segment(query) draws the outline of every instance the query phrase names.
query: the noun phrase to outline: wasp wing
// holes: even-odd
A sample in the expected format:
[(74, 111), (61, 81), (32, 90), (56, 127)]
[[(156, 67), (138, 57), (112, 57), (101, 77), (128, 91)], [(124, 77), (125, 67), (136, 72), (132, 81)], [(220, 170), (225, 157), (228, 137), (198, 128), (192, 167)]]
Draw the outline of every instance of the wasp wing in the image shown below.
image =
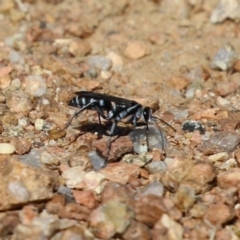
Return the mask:
[(128, 107), (128, 106), (132, 106), (139, 103), (135, 102), (137, 101), (130, 100), (123, 98), (110, 95), (106, 94), (99, 93), (88, 91), (79, 91), (74, 93), (81, 97), (85, 97), (97, 99), (102, 100), (100, 99), (110, 101), (116, 104), (117, 105), (122, 105)]

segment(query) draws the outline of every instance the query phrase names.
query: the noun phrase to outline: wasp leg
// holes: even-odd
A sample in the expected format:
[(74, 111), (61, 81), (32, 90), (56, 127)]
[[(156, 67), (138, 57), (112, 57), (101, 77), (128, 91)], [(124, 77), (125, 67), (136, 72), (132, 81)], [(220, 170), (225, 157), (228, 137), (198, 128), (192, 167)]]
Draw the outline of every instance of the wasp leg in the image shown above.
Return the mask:
[(79, 110), (75, 112), (73, 116), (69, 119), (64, 129), (65, 129), (71, 124), (72, 120), (76, 117), (82, 112), (87, 109), (91, 106), (92, 106), (97, 102), (91, 102), (89, 103)]

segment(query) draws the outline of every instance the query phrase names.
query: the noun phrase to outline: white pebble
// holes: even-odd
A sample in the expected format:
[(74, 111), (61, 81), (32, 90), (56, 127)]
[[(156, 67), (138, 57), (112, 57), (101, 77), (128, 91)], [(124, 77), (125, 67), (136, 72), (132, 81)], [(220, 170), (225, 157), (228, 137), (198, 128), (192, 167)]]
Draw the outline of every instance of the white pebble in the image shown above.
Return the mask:
[(81, 189), (88, 189), (93, 191), (97, 193), (98, 194), (100, 194), (103, 190), (105, 183), (105, 176), (103, 174), (93, 171), (91, 171), (87, 173), (86, 174), (83, 178), (83, 180), (79, 183), (77, 187)]
[(83, 179), (86, 173), (86, 172), (83, 171), (82, 167), (78, 166), (76, 166), (64, 171), (62, 175), (62, 177), (65, 181), (66, 182), (66, 186), (70, 188), (75, 188)]
[(101, 71), (100, 75), (102, 79), (106, 80), (111, 78), (112, 74), (111, 72), (107, 71)]
[(229, 158), (229, 154), (226, 152), (219, 152), (221, 153), (217, 153), (209, 156), (208, 159), (209, 160), (213, 162), (218, 161), (224, 161), (228, 159)]
[(45, 79), (42, 76), (38, 75), (30, 75), (25, 78), (26, 90), (26, 92), (33, 96), (38, 97), (42, 96), (42, 95), (46, 94), (47, 88)]
[(96, 68), (101, 70), (106, 71), (112, 66), (112, 63), (110, 59), (100, 55), (94, 55), (96, 56), (92, 56), (88, 58), (87, 62), (90, 66), (92, 68)]
[(22, 84), (20, 79), (18, 78), (14, 79), (13, 79), (11, 83), (11, 87), (12, 86), (18, 89), (21, 87), (21, 83)]
[(218, 96), (217, 99), (217, 104), (221, 106), (228, 106), (230, 104), (229, 100), (226, 99), (221, 97), (222, 96)]
[(166, 163), (162, 161), (155, 161), (151, 162), (144, 167), (149, 171), (147, 172), (149, 172), (153, 174), (154, 173), (156, 173), (160, 171), (166, 171), (167, 167)]
[(112, 63), (112, 70), (116, 72), (118, 72), (122, 71), (123, 67), (123, 60), (121, 56), (113, 52), (110, 52), (106, 57), (110, 59), (111, 59)]
[(11, 50), (9, 56), (9, 61), (13, 63), (25, 64), (23, 63), (25, 62), (23, 57), (17, 52), (13, 50)]
[(0, 143), (0, 154), (11, 154), (15, 152), (15, 146), (9, 143)]
[(20, 118), (22, 119), (18, 119), (18, 125), (24, 127), (28, 125), (28, 119), (26, 118)]
[(142, 193), (143, 196), (152, 195), (153, 195), (157, 196), (162, 197), (164, 193), (164, 187), (162, 183), (160, 182), (153, 182), (151, 183), (150, 183), (143, 188)]
[(46, 152), (42, 152), (41, 155), (41, 161), (43, 164), (50, 165), (58, 165), (59, 161), (59, 159), (53, 154)]
[(192, 87), (190, 87), (186, 90), (185, 97), (188, 98), (193, 98), (195, 94), (196, 89), (195, 88), (191, 86)]
[[(44, 236), (48, 237), (52, 236), (53, 233), (56, 232), (57, 229), (59, 229), (60, 222), (58, 216), (55, 214), (50, 214), (45, 210), (43, 210), (41, 214), (33, 219), (32, 223), (34, 226), (38, 226), (41, 230), (44, 235)], [(47, 239), (45, 238), (43, 237), (43, 239)]]
[(51, 102), (47, 99), (46, 98), (42, 99), (42, 104), (45, 105), (49, 105), (50, 103)]
[(221, 165), (217, 166), (219, 169), (223, 170), (227, 170), (227, 171), (233, 168), (237, 167), (238, 164), (236, 160), (237, 159), (231, 158), (230, 159), (222, 163)]
[(225, 45), (216, 53), (211, 62), (211, 68), (215, 69), (219, 69), (223, 71), (225, 71), (231, 68), (236, 60), (237, 60), (238, 56), (238, 55), (234, 48), (233, 48), (229, 43)]
[(92, 165), (95, 171), (96, 169), (96, 171), (102, 168), (103, 166), (104, 168), (105, 163), (105, 159), (104, 159), (97, 154), (96, 151), (90, 151), (88, 155)]
[(35, 123), (34, 126), (35, 124), (35, 129), (39, 131), (43, 130), (45, 124), (45, 120), (41, 119), (36, 119)]
[(167, 167), (174, 163), (175, 161), (175, 159), (173, 158), (166, 157), (164, 161), (164, 162), (167, 166)]

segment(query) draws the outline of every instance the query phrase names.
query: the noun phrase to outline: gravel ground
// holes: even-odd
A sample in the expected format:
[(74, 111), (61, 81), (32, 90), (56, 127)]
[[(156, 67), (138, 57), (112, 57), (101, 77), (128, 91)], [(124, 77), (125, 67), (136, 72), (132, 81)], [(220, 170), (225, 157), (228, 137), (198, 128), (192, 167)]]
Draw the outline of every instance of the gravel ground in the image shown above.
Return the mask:
[[(122, 239), (129, 240), (166, 239), (170, 240), (187, 239), (240, 239), (240, 132), (240, 27), (240, 0), (181, 0), (177, 1), (159, 0), (101, 0), (0, 0), (0, 7), (0, 200), (0, 239), (28, 240), (35, 239), (67, 240), (72, 239)], [(130, 124), (119, 121), (115, 136), (108, 140), (112, 121), (103, 120), (99, 124), (97, 111), (86, 110), (73, 119), (69, 127), (65, 128), (68, 121), (79, 108), (68, 106), (69, 101), (80, 91), (93, 91), (133, 100), (145, 106), (150, 106), (155, 117), (163, 119), (149, 126), (149, 144), (151, 148), (148, 152), (144, 126), (135, 128)]]

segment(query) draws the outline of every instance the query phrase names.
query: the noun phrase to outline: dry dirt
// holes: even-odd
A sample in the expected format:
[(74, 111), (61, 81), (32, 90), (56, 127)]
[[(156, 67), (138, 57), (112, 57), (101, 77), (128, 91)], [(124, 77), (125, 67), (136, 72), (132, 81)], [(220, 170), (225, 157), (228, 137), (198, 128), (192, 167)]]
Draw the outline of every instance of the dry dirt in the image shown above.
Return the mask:
[[(239, 148), (240, 104), (240, 45), (239, 36), (240, 2), (236, 0), (180, 0), (176, 1), (160, 0), (78, 0), (0, 0), (0, 7), (0, 207), (0, 239), (62, 239), (169, 239), (240, 239), (240, 152)], [(67, 105), (78, 91), (92, 91), (134, 100), (153, 109), (154, 115), (170, 124), (176, 131), (165, 124), (159, 124), (167, 136), (168, 146), (164, 151), (155, 147), (148, 152), (134, 153), (134, 144), (127, 133), (133, 128), (130, 124), (118, 123), (120, 136), (112, 143), (106, 166), (99, 169), (108, 152), (110, 121), (99, 124), (96, 111), (85, 110), (64, 129), (67, 122), (77, 109)]]

